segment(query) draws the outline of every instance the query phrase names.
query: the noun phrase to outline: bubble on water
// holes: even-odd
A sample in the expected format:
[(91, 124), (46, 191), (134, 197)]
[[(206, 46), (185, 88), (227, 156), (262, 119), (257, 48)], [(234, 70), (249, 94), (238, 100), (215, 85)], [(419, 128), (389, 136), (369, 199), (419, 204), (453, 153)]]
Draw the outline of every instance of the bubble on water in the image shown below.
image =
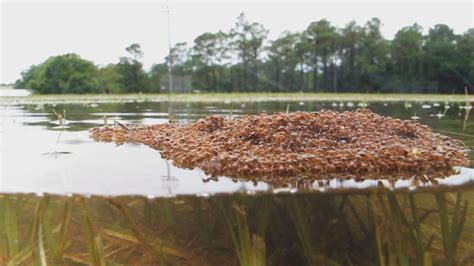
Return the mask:
[(277, 188), (273, 190), (273, 193), (277, 194), (280, 193), (286, 193), (290, 192), (290, 189), (288, 188)]
[(353, 107), (354, 105), (354, 103), (352, 102), (348, 102), (347, 105), (349, 107)]
[(337, 103), (333, 102), (332, 105), (333, 107), (337, 107), (339, 105)]
[(93, 108), (98, 107), (98, 104), (94, 103), (90, 104), (89, 106)]
[(303, 102), (299, 102), (299, 105), (302, 106), (306, 103)]
[(388, 184), (388, 188), (390, 191), (394, 191), (395, 189), (395, 183), (394, 182), (390, 182), (389, 180)]
[(409, 190), (412, 191), (416, 190), (418, 188), (419, 184), (419, 181), (415, 176), (411, 181), (410, 183)]
[(425, 104), (421, 106), (423, 109), (430, 109), (431, 107), (431, 105), (427, 104)]
[(438, 103), (433, 103), (433, 106), (438, 107), (441, 105)]

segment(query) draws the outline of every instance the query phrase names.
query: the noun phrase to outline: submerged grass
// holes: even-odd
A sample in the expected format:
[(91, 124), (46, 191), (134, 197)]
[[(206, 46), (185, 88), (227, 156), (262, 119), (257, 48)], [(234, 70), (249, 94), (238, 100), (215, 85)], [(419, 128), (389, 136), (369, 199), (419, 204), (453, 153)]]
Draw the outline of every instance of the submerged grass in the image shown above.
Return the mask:
[(472, 197), (471, 192), (448, 192), (396, 194), (392, 192), (369, 195), (321, 195), (315, 194), (250, 196), (236, 195), (209, 198), (183, 197), (150, 200), (142, 198), (59, 197), (55, 196), (0, 195), (0, 265), (60, 265), (65, 264), (90, 265), (221, 265), (225, 263), (231, 265), (389, 265), (452, 265), (472, 262), (473, 238), (469, 232), (474, 226), (468, 202)]
[(18, 97), (0, 97), (0, 105), (24, 103), (25, 104), (48, 103), (57, 103), (92, 102), (96, 103), (136, 101), (140, 102), (147, 101), (156, 101), (165, 102), (169, 101), (176, 102), (257, 102), (274, 101), (343, 101), (366, 102), (370, 101), (374, 102), (402, 102), (406, 101), (427, 102), (466, 102), (474, 101), (474, 97), (469, 95), (439, 94), (388, 94), (366, 93), (204, 93), (196, 94), (185, 93), (181, 94), (112, 94), (86, 94), (74, 95), (70, 94), (48, 95), (34, 95)]

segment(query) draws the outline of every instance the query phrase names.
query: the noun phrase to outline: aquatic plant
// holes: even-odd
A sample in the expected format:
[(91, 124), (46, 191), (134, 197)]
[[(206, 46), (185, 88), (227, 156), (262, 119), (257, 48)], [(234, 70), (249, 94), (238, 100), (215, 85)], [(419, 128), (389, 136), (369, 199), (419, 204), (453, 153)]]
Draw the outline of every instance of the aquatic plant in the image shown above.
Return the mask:
[(464, 265), (473, 260), (472, 251), (472, 208), (466, 203), (472, 200), (472, 193), (467, 192), (403, 193), (379, 191), (367, 194), (320, 194), (316, 193), (292, 195), (288, 194), (278, 195), (271, 194), (251, 196), (239, 194), (201, 198), (192, 196), (186, 197), (148, 199), (140, 197), (65, 197), (46, 195), (42, 197), (31, 195), (0, 195), (0, 265), (127, 265), (135, 263), (141, 265), (221, 265), (225, 263), (232, 265), (376, 265)]

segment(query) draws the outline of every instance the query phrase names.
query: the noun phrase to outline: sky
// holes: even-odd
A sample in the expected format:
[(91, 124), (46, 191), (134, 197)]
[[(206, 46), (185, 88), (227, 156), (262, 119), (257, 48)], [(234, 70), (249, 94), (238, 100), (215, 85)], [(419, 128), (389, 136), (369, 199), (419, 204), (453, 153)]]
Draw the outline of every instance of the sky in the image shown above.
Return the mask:
[(0, 0), (0, 83), (11, 83), (20, 77), (20, 73), (34, 64), (39, 64), (51, 56), (69, 53), (75, 53), (100, 65), (118, 62), (119, 57), (126, 55), (125, 48), (132, 43), (139, 43), (144, 54), (143, 61), (145, 69), (149, 69), (153, 64), (162, 62), (168, 51), (168, 24), (166, 7), (170, 7), (171, 43), (186, 42), (191, 45), (195, 37), (205, 32), (227, 31), (234, 26), (237, 16), (243, 11), (250, 22), (259, 22), (269, 30), (269, 40), (276, 39), (284, 30), (303, 31), (311, 22), (325, 18), (336, 26), (342, 27), (352, 19), (362, 25), (374, 16), (382, 20), (382, 35), (391, 40), (398, 30), (416, 22), (422, 26), (425, 32), (431, 27), (439, 23), (447, 24), (459, 35), (474, 26), (474, 1), (459, 2), (449, 1), (434, 2), (421, 0), (415, 1), (335, 1), (276, 2), (270, 1), (255, 2), (251, 1), (234, 2), (230, 1), (208, 2), (193, 1), (187, 2), (177, 1), (173, 2), (155, 1), (107, 1), (102, 2), (80, 1), (47, 2), (41, 1), (10, 1)]

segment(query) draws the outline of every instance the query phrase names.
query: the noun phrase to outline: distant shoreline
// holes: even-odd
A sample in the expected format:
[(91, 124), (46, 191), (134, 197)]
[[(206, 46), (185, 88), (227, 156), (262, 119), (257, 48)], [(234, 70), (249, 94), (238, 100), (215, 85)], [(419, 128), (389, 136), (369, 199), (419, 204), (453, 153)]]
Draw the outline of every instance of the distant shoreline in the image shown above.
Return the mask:
[(0, 98), (0, 105), (25, 104), (47, 104), (70, 103), (103, 103), (138, 102), (221, 102), (229, 103), (236, 102), (258, 102), (281, 101), (314, 101), (321, 102), (325, 101), (344, 102), (402, 102), (406, 101), (427, 102), (474, 102), (474, 96), (436, 94), (382, 94), (350, 93), (202, 93), (196, 94), (184, 93), (182, 94), (80, 94), (40, 95), (18, 96), (4, 96)]

